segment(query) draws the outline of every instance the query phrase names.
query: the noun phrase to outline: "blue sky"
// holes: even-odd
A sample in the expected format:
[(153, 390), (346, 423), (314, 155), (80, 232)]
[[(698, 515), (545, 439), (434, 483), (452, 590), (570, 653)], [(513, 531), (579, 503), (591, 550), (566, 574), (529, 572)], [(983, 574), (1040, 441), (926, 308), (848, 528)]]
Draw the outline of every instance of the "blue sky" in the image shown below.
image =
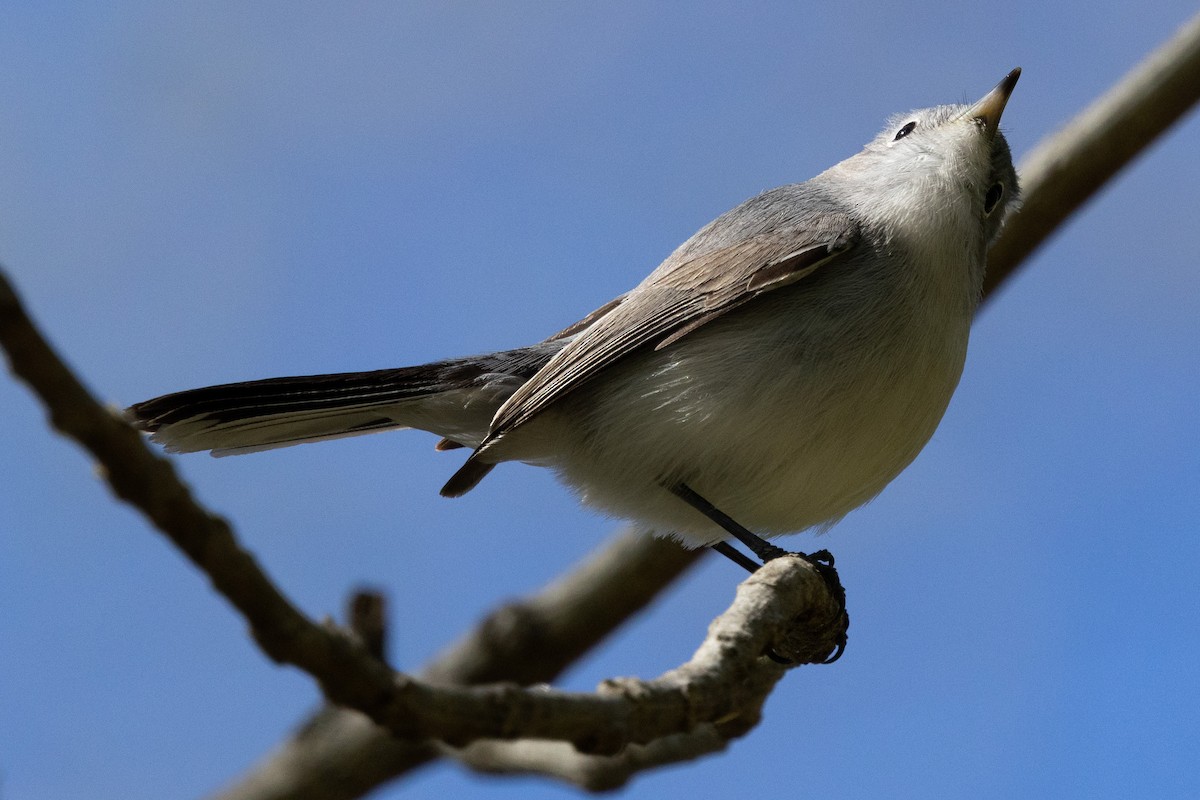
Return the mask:
[[(761, 189), (806, 178), (856, 151), (894, 111), (977, 98), (1015, 65), (1025, 69), (1004, 121), (1018, 158), (1114, 81), (1193, 13), (1193, 4), (992, 4), (449, 4), (7, 3), (0, 32), (0, 258), (51, 338), (100, 397), (121, 406), (170, 390), (230, 380), (395, 366), (536, 341), (625, 290), (704, 222)], [(1191, 797), (1200, 792), (1196, 678), (1200, 504), (1200, 232), (1196, 223), (1200, 120), (1191, 116), (1117, 179), (1026, 266), (978, 318), (964, 379), (943, 424), (921, 457), (882, 496), (819, 541), (837, 554), (854, 624), (844, 660), (791, 673), (770, 699), (763, 725), (718, 757), (642, 776), (625, 791), (631, 797), (819, 796), (824, 797)], [(112, 499), (76, 447), (46, 432), (41, 411), (22, 386), (0, 379), (0, 793), (6, 798), (200, 796), (241, 772), (299, 723), (319, 699), (308, 678), (268, 663), (206, 581), (135, 514)], [(392, 600), (392, 660), (414, 670), (501, 600), (534, 590), (599, 545), (617, 524), (584, 511), (544, 472), (508, 464), (461, 501), (436, 496), (461, 456), (433, 453), (431, 436), (404, 432), (223, 460), (191, 455), (177, 463), (202, 500), (226, 515), (283, 588), (311, 615), (339, 614), (349, 589), (381, 586)], [(741, 577), (733, 566), (713, 558), (567, 676), (563, 685), (586, 690), (609, 675), (652, 676), (686, 659)], [(543, 781), (483, 779), (440, 765), (378, 796), (561, 798), (575, 792)]]

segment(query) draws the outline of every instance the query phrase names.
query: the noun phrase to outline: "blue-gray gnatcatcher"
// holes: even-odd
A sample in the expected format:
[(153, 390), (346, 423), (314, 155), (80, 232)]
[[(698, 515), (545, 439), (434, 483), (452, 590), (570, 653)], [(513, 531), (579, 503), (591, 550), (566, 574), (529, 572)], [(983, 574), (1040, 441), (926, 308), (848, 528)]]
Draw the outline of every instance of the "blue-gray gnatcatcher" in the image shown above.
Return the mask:
[(446, 497), (466, 494), (500, 461), (518, 460), (552, 468), (589, 506), (672, 533), (691, 545), (724, 543), (731, 519), (767, 536), (830, 525), (880, 492), (923, 449), (942, 417), (963, 368), (971, 321), (981, 293), (986, 251), (1019, 193), (1010, 150), (997, 125), (1021, 71), (1016, 69), (974, 105), (943, 105), (896, 117), (862, 151), (808, 181), (767, 191), (715, 219), (679, 247), (639, 285), (563, 331), (530, 347), (397, 369), (264, 380), (208, 387), (158, 397), (131, 407), (130, 417), (170, 451), (234, 454), (397, 428), (419, 428), (442, 436), (438, 449), (473, 448), (472, 454), (441, 490)]

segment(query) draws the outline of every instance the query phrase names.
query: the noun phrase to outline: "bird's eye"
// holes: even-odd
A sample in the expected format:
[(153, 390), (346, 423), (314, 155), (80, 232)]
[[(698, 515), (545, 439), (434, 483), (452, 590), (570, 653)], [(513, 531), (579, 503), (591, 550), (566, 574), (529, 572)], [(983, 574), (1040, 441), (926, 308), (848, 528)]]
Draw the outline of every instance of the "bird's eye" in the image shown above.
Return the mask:
[(1000, 183), (994, 183), (988, 190), (984, 199), (984, 211), (985, 215), (990, 215), (1004, 195), (1004, 186)]
[(897, 141), (907, 136), (915, 129), (917, 124), (914, 120), (906, 124), (897, 131), (893, 141)]

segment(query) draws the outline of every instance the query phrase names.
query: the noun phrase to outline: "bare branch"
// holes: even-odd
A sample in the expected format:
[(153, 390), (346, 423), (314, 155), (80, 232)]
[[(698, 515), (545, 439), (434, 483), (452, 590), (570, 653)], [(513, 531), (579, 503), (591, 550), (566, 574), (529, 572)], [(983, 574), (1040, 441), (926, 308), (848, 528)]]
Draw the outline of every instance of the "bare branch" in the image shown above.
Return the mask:
[[(252, 555), (238, 544), (227, 521), (199, 506), (168, 460), (156, 455), (146, 447), (142, 436), (115, 413), (100, 405), (53, 351), (27, 315), (7, 277), (0, 270), (0, 340), (15, 375), (26, 383), (46, 405), (53, 428), (79, 443), (97, 459), (99, 471), (117, 496), (140, 511), (207, 575), (216, 589), (246, 618), (260, 647), (276, 662), (296, 664), (320, 679), (327, 695), (348, 705), (371, 704), (379, 695), (371, 689), (389, 681), (389, 670), (369, 655), (351, 634), (317, 626), (290, 603), (259, 567)], [(356, 687), (340, 683), (337, 676), (353, 674), (365, 682)]]
[[(495, 684), (477, 687), (436, 686), (398, 677), (392, 692), (370, 711), (373, 718), (396, 734), (414, 738), (437, 738), (452, 744), (464, 744), (477, 739), (525, 737), (569, 741), (582, 751), (609, 754), (618, 752), (629, 743), (646, 743), (670, 734), (688, 732), (698, 724), (757, 715), (763, 701), (785, 669), (763, 654), (780, 648), (803, 649), (816, 661), (833, 651), (845, 624), (844, 612), (818, 572), (804, 559), (789, 557), (772, 560), (739, 586), (734, 604), (711, 624), (706, 639), (689, 662), (652, 681), (625, 679), (606, 681), (595, 695)], [(816, 640), (813, 645), (797, 648), (789, 642), (797, 629)]]
[(553, 777), (592, 792), (609, 791), (622, 787), (637, 773), (657, 767), (696, 759), (725, 749), (731, 739), (718, 731), (717, 726), (705, 724), (688, 733), (664, 737), (645, 745), (631, 745), (619, 754), (611, 756), (582, 754), (564, 743), (533, 740), (504, 741), (486, 740), (478, 742), (462, 750), (443, 749), (445, 755), (456, 759), (477, 771), (495, 774), (533, 774)]
[(254, 607), (263, 631), (296, 631), (312, 625), (270, 584), (249, 553), (236, 544), (227, 521), (197, 505), (186, 485), (179, 479), (171, 463), (148, 450), (139, 434), (118, 415), (101, 406), (63, 363), (34, 326), (5, 275), (0, 270), (0, 340), (14, 374), (28, 385), (47, 407), (52, 426), (87, 449), (97, 460), (100, 472), (117, 496), (135, 507), (174, 542), (211, 579), (215, 587), (237, 607)]
[(708, 552), (704, 550), (686, 549), (670, 539), (658, 538), (646, 529), (630, 528), (590, 555), (583, 563), (532, 597), (505, 606), (492, 613), (479, 626), (423, 669), (422, 676), (434, 683), (473, 684), (506, 681), (527, 685), (555, 680), (563, 670), (657, 597), (674, 580)]
[[(745, 734), (759, 722), (762, 704), (776, 678), (776, 663), (758, 659), (739, 681), (741, 690), (754, 686), (752, 696), (762, 700), (745, 703), (736, 712), (730, 710), (684, 732), (660, 736), (648, 742), (631, 744), (612, 754), (585, 753), (558, 742), (523, 739), (515, 742), (482, 740), (460, 750), (442, 749), (447, 754), (480, 771), (495, 773), (525, 773), (544, 774), (592, 791), (612, 790), (625, 784), (634, 774), (651, 768), (691, 760), (724, 749), (730, 740)], [(761, 580), (771, 582), (774, 591), (763, 594), (760, 601), (774, 605), (774, 592), (785, 590), (774, 575), (781, 560), (771, 561), (739, 588), (739, 598), (732, 609), (712, 624), (707, 639), (690, 663), (649, 684), (625, 680), (614, 686), (638, 696), (677, 684), (680, 692), (685, 693), (693, 714), (703, 706), (696, 688), (715, 684), (726, 686), (726, 677), (702, 677), (703, 665), (724, 660), (712, 648), (724, 651), (759, 623), (734, 611)], [(817, 626), (828, 632), (844, 629), (844, 613), (823, 590), (811, 598), (813, 602), (798, 605), (804, 615), (815, 613), (824, 621)], [(793, 619), (779, 619), (780, 631), (810, 632), (810, 624)], [(831, 641), (792, 643), (802, 650), (827, 651)], [(723, 696), (722, 702), (733, 700)]]
[[(645, 530), (630, 530), (612, 539), (575, 569), (533, 597), (497, 609), (472, 632), (429, 664), (421, 675), (432, 683), (471, 684), (512, 680), (525, 685), (553, 681), (567, 665), (651, 601), (706, 552), (685, 549), (671, 541), (653, 537)], [(359, 712), (328, 706), (315, 714), (293, 737), (218, 796), (218, 800), (339, 800), (357, 797), (441, 755), (433, 745), (394, 739)]]
[(1128, 73), (1122, 80), (1078, 115), (1062, 130), (1041, 142), (1021, 163), (1020, 172), (1024, 198), (1021, 209), (1007, 222), (1000, 238), (990, 250), (985, 290), (991, 293), (1058, 228), (1122, 168), (1146, 149), (1200, 99), (1200, 14), (1195, 16), (1164, 44)]

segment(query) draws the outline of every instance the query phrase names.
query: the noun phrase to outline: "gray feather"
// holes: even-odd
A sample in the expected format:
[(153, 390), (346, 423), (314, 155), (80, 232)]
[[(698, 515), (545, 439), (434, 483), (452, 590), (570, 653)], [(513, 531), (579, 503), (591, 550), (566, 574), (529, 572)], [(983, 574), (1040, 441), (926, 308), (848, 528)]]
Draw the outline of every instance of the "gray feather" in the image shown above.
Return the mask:
[(126, 411), (136, 426), (172, 452), (213, 451), (213, 455), (239, 454), (314, 441), (352, 436), (388, 429), (422, 427), (468, 447), (477, 443), (499, 404), (564, 346), (564, 339), (524, 348), (397, 369), (267, 379), (205, 387), (164, 395), (132, 406)]

